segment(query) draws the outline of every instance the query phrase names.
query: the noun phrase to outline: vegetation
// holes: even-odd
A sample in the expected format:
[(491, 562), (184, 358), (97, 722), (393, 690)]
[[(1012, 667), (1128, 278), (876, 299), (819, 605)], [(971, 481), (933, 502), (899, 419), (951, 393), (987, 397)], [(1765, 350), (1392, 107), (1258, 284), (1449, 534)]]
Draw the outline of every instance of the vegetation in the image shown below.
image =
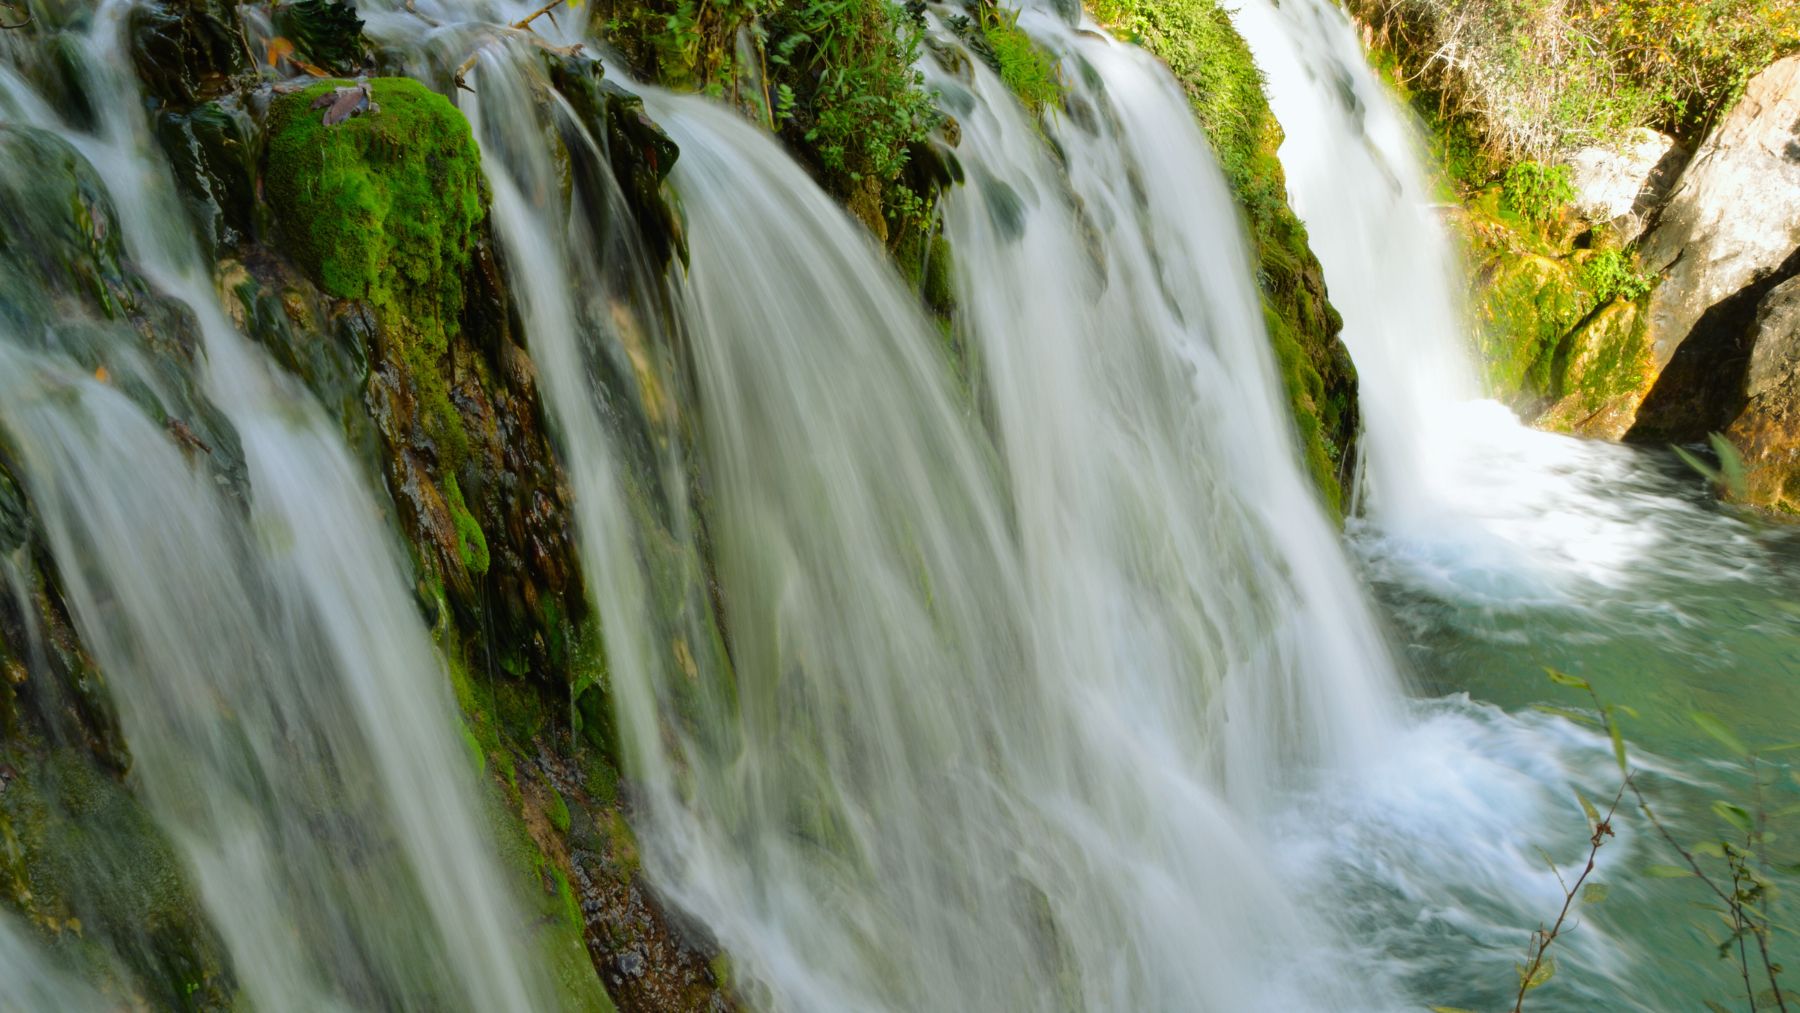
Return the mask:
[(940, 119), (915, 67), (923, 35), (923, 22), (888, 0), (733, 0), (699, 5), (692, 0), (655, 0), (642, 4), (621, 1), (602, 5), (610, 37), (620, 41), (639, 74), (723, 97), (755, 110), (805, 157), (826, 186), (849, 202), (853, 210), (882, 237), (924, 219), (929, 195), (905, 171)]
[(1409, 57), (1415, 76), (1429, 77), (1461, 107), (1481, 118), (1489, 141), (1508, 158), (1549, 158), (1576, 147), (1602, 141), (1634, 126), (1649, 126), (1690, 141), (1700, 136), (1739, 95), (1749, 78), (1780, 56), (1800, 49), (1800, 6), (1792, 0), (1352, 0), (1352, 10), (1390, 34)]
[[(1778, 908), (1780, 894), (1774, 876), (1800, 874), (1800, 864), (1782, 860), (1771, 847), (1777, 839), (1773, 824), (1800, 814), (1800, 805), (1793, 804), (1800, 773), (1769, 762), (1769, 757), (1800, 749), (1800, 742), (1752, 749), (1717, 715), (1697, 711), (1688, 713), (1693, 727), (1726, 751), (1718, 765), (1748, 780), (1747, 797), (1715, 799), (1710, 808), (1719, 821), (1716, 835), (1685, 845), (1646, 796), (1630, 759), (1621, 719), (1638, 716), (1631, 708), (1605, 703), (1588, 681), (1553, 669), (1547, 672), (1554, 684), (1585, 693), (1592, 711), (1543, 708), (1608, 735), (1620, 774), (1620, 787), (1604, 815), (1586, 796), (1576, 795), (1591, 830), (1586, 864), (1573, 882), (1565, 881), (1553, 861), (1550, 866), (1563, 884), (1566, 899), (1554, 924), (1533, 931), (1525, 963), (1518, 965), (1518, 991), (1513, 1010), (1522, 1013), (1529, 994), (1552, 980), (1556, 966), (1548, 951), (1566, 929), (1567, 918), (1576, 903), (1603, 903), (1609, 888), (1591, 880), (1599, 850), (1612, 838), (1620, 804), (1628, 793), (1648, 827), (1679, 863), (1648, 865), (1642, 872), (1651, 879), (1692, 880), (1700, 887), (1698, 904), (1718, 915), (1725, 931), (1710, 934), (1718, 958), (1733, 963), (1743, 989), (1742, 1000), (1750, 1011), (1800, 1009), (1800, 995), (1783, 985), (1778, 937), (1791, 937), (1796, 927), (1785, 922)], [(1724, 1012), (1728, 1005), (1708, 999), (1707, 1009)], [(1438, 1013), (1466, 1013), (1441, 1005)]]
[(1547, 224), (1563, 213), (1564, 208), (1577, 197), (1570, 168), (1563, 165), (1546, 165), (1533, 161), (1522, 161), (1506, 169), (1501, 187), (1501, 199), (1508, 208), (1528, 221), (1540, 225)]
[(323, 81), (277, 100), (270, 111), (265, 192), (295, 259), (330, 297), (368, 301), (406, 365), (430, 438), (452, 466), (468, 455), (468, 439), (449, 397), (443, 362), (451, 338), (460, 327), (465, 275), (484, 207), (478, 155), (467, 120), (447, 100), (416, 81), (396, 78), (371, 81), (372, 108), (330, 127), (314, 103), (347, 83)]
[(982, 34), (1003, 81), (1034, 114), (1051, 107), (1061, 107), (1062, 89), (1056, 65), (1018, 26), (1018, 12), (985, 6), (982, 11)]

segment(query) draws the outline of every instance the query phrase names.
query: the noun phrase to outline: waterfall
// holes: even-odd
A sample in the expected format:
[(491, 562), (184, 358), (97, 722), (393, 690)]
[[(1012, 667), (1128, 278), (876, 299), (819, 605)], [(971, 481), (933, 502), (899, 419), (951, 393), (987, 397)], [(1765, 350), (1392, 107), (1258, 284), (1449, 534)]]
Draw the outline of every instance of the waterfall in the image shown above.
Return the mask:
[(39, 1010), (55, 1010), (61, 1013), (101, 1013), (109, 1008), (102, 997), (86, 984), (56, 971), (47, 955), (29, 938), (26, 930), (15, 927), (10, 917), (0, 917), (0, 1010), (23, 1013)]
[(117, 384), (79, 370), (51, 341), (26, 333), (0, 333), (0, 426), (14, 447), (81, 633), (108, 677), (144, 797), (185, 858), (248, 999), (261, 1009), (403, 1008), (517, 1010), (546, 1008), (547, 992), (519, 946), (524, 927), (496, 868), (445, 676), (412, 598), (392, 534), (338, 432), (309, 394), (274, 368), (226, 319), (145, 125), (135, 84), (118, 60), (125, 3), (108, 3), (96, 13), (80, 69), (104, 116), (93, 135), (70, 129), (10, 74), (4, 79), (9, 102), (80, 151), (103, 179), (130, 257), (158, 289), (193, 313), (204, 341), (204, 394), (231, 420), (245, 463), (248, 509), (120, 389), (160, 383), (128, 346), (107, 351)]
[(1280, 152), (1295, 210), (1306, 223), (1360, 377), (1365, 436), (1368, 523), (1360, 543), (1379, 575), (1434, 588), (1446, 596), (1496, 604), (1577, 603), (1596, 592), (1623, 594), (1647, 568), (1716, 578), (1753, 567), (1744, 534), (1729, 522), (1695, 509), (1689, 498), (1631, 449), (1530, 430), (1505, 405), (1482, 399), (1460, 267), (1426, 174), (1418, 131), (1368, 64), (1349, 15), (1327, 0), (1245, 0), (1233, 17), (1266, 76), (1269, 101), (1286, 135)]
[[(976, 185), (949, 198), (951, 239), (969, 250), (959, 286), (999, 413), (991, 433), (954, 385), (937, 333), (873, 240), (766, 133), (711, 101), (629, 84), (682, 150), (670, 181), (683, 209), (688, 255), (664, 290), (630, 236), (621, 192), (584, 176), (606, 147), (547, 82), (531, 46), (425, 4), (435, 29), (403, 10), (371, 15), (370, 29), (419, 68), (477, 52), (461, 102), (482, 147), (502, 250), (574, 488), (585, 572), (606, 625), (612, 688), (640, 806), (635, 821), (647, 869), (663, 893), (717, 935), (752, 1003), (789, 1009), (1382, 1008), (1379, 984), (1343, 991), (1331, 932), (1278, 879), (1260, 817), (1318, 766), (1351, 762), (1393, 721), (1394, 677), (1362, 598), (1300, 469), (1225, 187), (1173, 81), (1147, 57), (1034, 12), (1030, 29), (1096, 80), (1073, 93), (1106, 127), (1052, 126), (1067, 170), (990, 75), (958, 86)], [(726, 614), (693, 592), (708, 555)], [(1077, 205), (1098, 221), (1099, 258), (1088, 254)], [(569, 22), (543, 31), (562, 43), (583, 38)], [(687, 519), (704, 502), (705, 532)]]

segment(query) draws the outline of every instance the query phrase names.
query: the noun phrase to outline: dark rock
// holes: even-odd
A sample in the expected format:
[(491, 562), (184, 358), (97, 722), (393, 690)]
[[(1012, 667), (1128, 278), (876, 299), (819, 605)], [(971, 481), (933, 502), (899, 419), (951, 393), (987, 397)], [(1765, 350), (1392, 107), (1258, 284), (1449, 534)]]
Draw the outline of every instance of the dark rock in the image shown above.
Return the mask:
[(132, 8), (127, 25), (131, 59), (148, 96), (162, 103), (183, 107), (218, 97), (230, 89), (234, 78), (251, 67), (234, 0), (168, 0), (160, 3), (147, 3)]
[(365, 67), (368, 61), (367, 47), (362, 36), (363, 22), (353, 4), (322, 0), (290, 0), (276, 7), (274, 26), (276, 33), (294, 44), (296, 55), (314, 66), (331, 73), (348, 76)]
[(250, 117), (234, 99), (204, 103), (184, 113), (166, 109), (156, 117), (156, 136), (170, 163), (172, 173), (202, 241), (215, 258), (222, 251), (238, 247), (253, 231), (255, 211), (255, 129)]
[(577, 191), (589, 213), (605, 217), (612, 209), (611, 189), (616, 186), (647, 247), (659, 264), (667, 265), (672, 257), (687, 258), (680, 217), (662, 187), (680, 152), (673, 140), (646, 114), (639, 97), (607, 80), (600, 62), (580, 56), (567, 56), (545, 53), (544, 60), (553, 86), (567, 101), (581, 124), (606, 153), (607, 166), (590, 165), (584, 157), (588, 147), (572, 136), (564, 138)]
[(1775, 287), (1760, 304), (1752, 330), (1744, 408), (1724, 431), (1742, 455), (1746, 466), (1746, 498), (1753, 504), (1800, 516), (1800, 276)]

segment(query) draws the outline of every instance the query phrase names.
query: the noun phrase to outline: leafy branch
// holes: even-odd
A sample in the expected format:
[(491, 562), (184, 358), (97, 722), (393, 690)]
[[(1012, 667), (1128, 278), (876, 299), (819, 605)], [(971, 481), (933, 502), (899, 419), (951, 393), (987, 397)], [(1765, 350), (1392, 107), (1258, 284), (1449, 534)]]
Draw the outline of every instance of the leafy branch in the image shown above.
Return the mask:
[(1632, 776), (1628, 773), (1603, 817), (1592, 803), (1577, 791), (1577, 797), (1591, 826), (1590, 849), (1585, 866), (1573, 884), (1566, 883), (1553, 864), (1552, 869), (1565, 891), (1565, 900), (1556, 920), (1548, 929), (1541, 927), (1534, 932), (1528, 953), (1529, 963), (1519, 967), (1519, 987), (1512, 1013), (1521, 1013), (1527, 993), (1549, 981), (1554, 973), (1554, 961), (1547, 957), (1548, 949), (1559, 937), (1578, 894), (1588, 903), (1597, 903), (1606, 896), (1606, 887), (1599, 883), (1586, 884), (1594, 870), (1600, 849), (1614, 834), (1612, 822), (1627, 786), (1632, 784)]
[[(1735, 958), (1749, 1011), (1771, 1009), (1786, 1013), (1793, 995), (1782, 988), (1779, 977), (1783, 969), (1770, 950), (1770, 940), (1777, 927), (1770, 909), (1777, 893), (1765, 849), (1774, 836), (1768, 829), (1769, 814), (1764, 803), (1764, 765), (1759, 756), (1716, 716), (1698, 711), (1689, 713), (1693, 724), (1749, 766), (1754, 796), (1748, 807), (1725, 799), (1713, 802), (1712, 811), (1737, 834), (1736, 838), (1684, 847), (1661, 816), (1653, 809), (1632, 772), (1616, 712), (1636, 713), (1627, 708), (1604, 703), (1588, 681), (1547, 668), (1552, 682), (1587, 693), (1599, 722), (1610, 737), (1622, 777), (1621, 787), (1604, 821), (1599, 819), (1590, 802), (1580, 799), (1595, 830), (1584, 880), (1593, 867), (1593, 857), (1605, 835), (1611, 835), (1611, 821), (1624, 792), (1630, 790), (1638, 807), (1659, 837), (1682, 859), (1684, 866), (1651, 866), (1645, 871), (1654, 878), (1697, 878), (1722, 905), (1716, 909), (1732, 932), (1719, 946), (1720, 957)], [(1567, 893), (1563, 913), (1551, 929), (1534, 934), (1531, 966), (1521, 969), (1521, 988), (1513, 1013), (1522, 1013), (1524, 994), (1551, 977), (1541, 970), (1544, 952), (1555, 939), (1581, 879)], [(1725, 862), (1724, 872), (1707, 871), (1702, 855)], [(1758, 993), (1751, 980), (1759, 970), (1770, 986)], [(1763, 749), (1763, 753), (1800, 749), (1800, 742)], [(1544, 708), (1592, 724), (1593, 717)], [(1709, 1010), (1725, 1013), (1725, 1007), (1708, 1000)], [(1800, 867), (1782, 867), (1782, 871), (1800, 874)]]

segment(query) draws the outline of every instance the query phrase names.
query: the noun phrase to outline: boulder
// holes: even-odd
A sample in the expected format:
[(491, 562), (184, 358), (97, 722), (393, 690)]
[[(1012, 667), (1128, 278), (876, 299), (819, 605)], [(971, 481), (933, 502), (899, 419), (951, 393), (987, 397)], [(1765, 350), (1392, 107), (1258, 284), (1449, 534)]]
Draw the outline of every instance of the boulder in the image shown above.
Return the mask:
[(1744, 457), (1746, 468), (1746, 497), (1754, 504), (1790, 513), (1800, 513), (1800, 277), (1776, 286), (1760, 303), (1752, 330), (1744, 408), (1725, 433)]
[(1585, 219), (1598, 223), (1611, 223), (1621, 243), (1630, 243), (1642, 234), (1649, 212), (1667, 196), (1688, 156), (1671, 137), (1646, 128), (1636, 128), (1611, 144), (1584, 148), (1568, 158), (1572, 182), (1578, 194), (1572, 204)]
[(1800, 247), (1800, 55), (1781, 60), (1753, 79), (1740, 102), (1698, 152), (1641, 248), (1647, 269), (1666, 275), (1652, 302), (1650, 327), (1656, 366), (1665, 366), (1689, 337), (1708, 339), (1695, 328), (1713, 307), (1771, 275)]

